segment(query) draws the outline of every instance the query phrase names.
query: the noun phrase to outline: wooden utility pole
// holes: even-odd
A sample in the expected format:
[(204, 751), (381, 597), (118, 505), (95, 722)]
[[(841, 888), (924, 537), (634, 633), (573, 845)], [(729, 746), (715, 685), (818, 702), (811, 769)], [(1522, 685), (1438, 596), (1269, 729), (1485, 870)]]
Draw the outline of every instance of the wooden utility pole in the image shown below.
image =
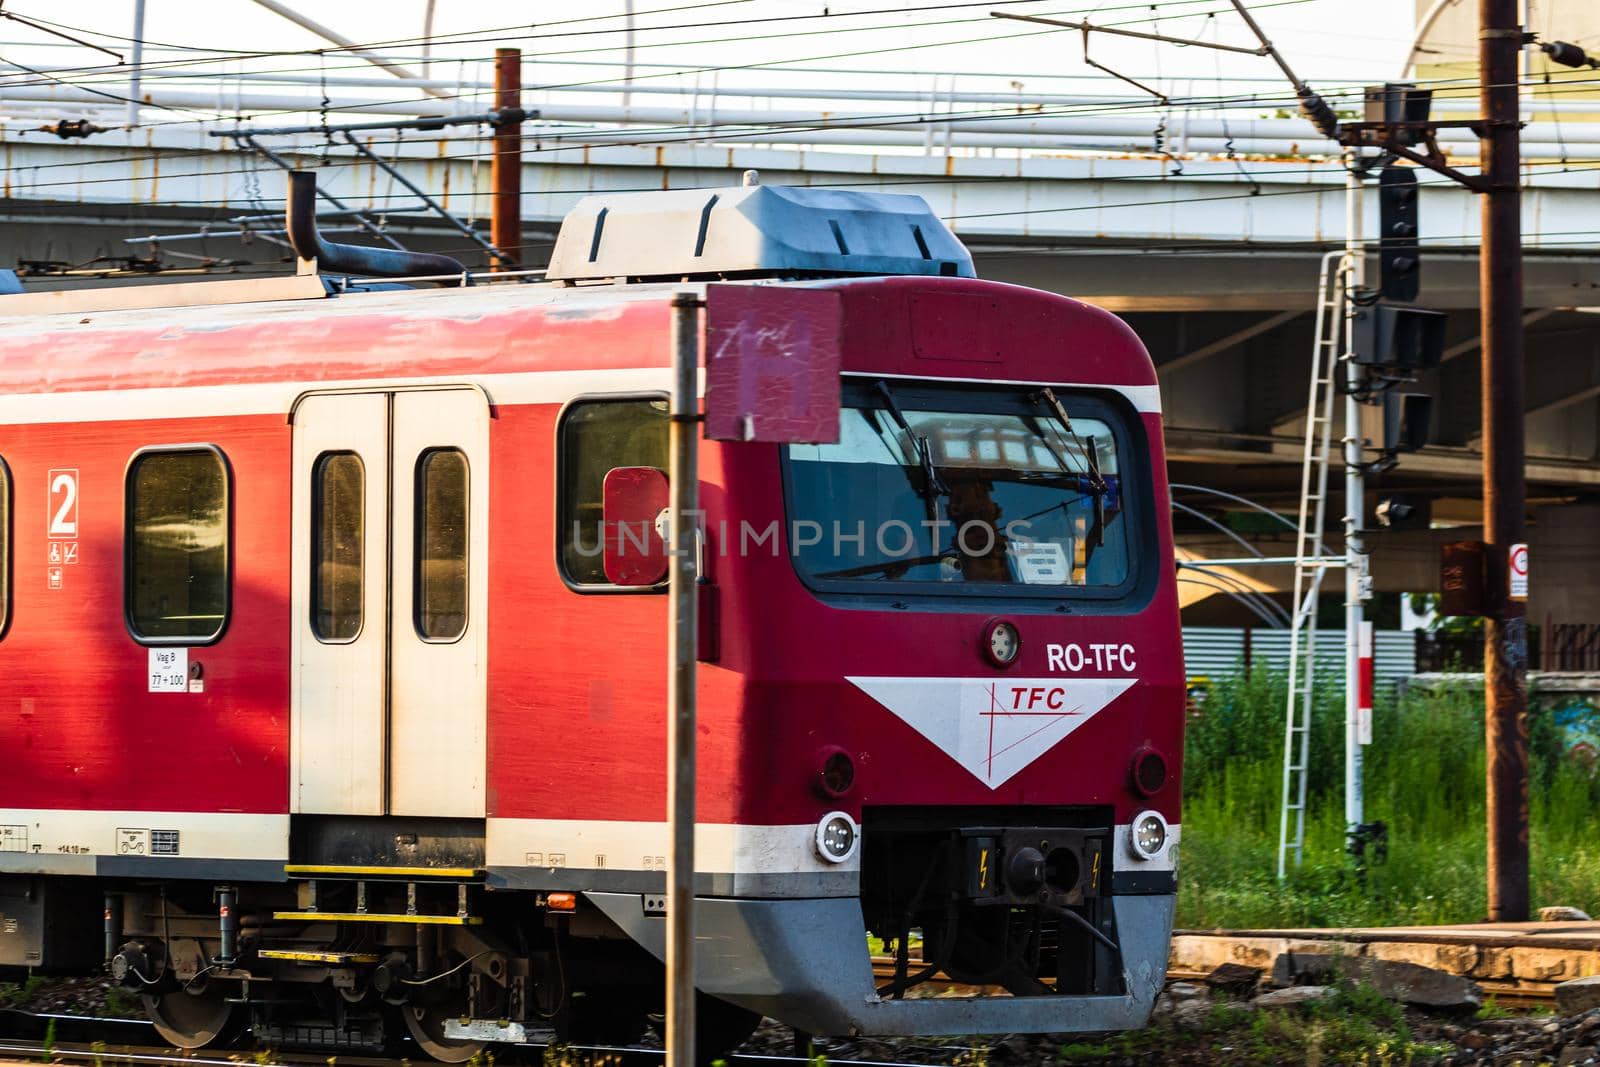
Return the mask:
[(504, 258), (495, 258), (491, 268), (496, 271), (514, 269), (521, 264), (521, 217), (520, 212), (522, 165), (521, 132), (521, 53), (519, 49), (497, 47), (495, 55), (495, 110), (504, 117), (494, 125), (492, 165), (493, 198), (490, 242), (504, 254)]
[(1515, 0), (1480, 0), (1479, 47), (1482, 109), (1481, 170), (1485, 186), (1482, 206), (1481, 289), (1481, 413), (1485, 463), (1483, 479), (1484, 530), (1491, 586), (1485, 653), (1488, 916), (1491, 921), (1525, 921), (1529, 915), (1528, 739), (1526, 716), (1527, 637), (1525, 607), (1508, 596), (1507, 563), (1510, 546), (1525, 541), (1523, 291), (1520, 207), (1519, 57), (1525, 43)]

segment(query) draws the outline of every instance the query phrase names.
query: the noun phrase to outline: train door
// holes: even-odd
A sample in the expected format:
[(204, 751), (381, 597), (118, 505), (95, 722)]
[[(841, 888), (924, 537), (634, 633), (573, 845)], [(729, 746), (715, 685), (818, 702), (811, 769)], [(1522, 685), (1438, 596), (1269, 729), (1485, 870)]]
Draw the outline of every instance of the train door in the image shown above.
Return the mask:
[(485, 813), (488, 401), (476, 388), (314, 394), (300, 401), (294, 414), (292, 615), (294, 671), (291, 714), (292, 812), (325, 814), (483, 817)]

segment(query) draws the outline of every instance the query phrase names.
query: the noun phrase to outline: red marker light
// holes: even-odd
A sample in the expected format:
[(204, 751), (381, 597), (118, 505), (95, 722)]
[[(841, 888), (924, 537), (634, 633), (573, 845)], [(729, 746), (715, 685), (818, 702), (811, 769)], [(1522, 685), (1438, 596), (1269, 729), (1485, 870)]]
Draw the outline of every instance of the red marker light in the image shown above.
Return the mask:
[(843, 749), (835, 748), (826, 751), (821, 762), (816, 781), (819, 791), (827, 798), (838, 798), (849, 792), (853, 786), (855, 772), (853, 762)]
[(1166, 762), (1159, 752), (1145, 747), (1136, 753), (1132, 762), (1131, 775), (1134, 788), (1143, 796), (1151, 796), (1160, 791), (1166, 783), (1168, 771)]

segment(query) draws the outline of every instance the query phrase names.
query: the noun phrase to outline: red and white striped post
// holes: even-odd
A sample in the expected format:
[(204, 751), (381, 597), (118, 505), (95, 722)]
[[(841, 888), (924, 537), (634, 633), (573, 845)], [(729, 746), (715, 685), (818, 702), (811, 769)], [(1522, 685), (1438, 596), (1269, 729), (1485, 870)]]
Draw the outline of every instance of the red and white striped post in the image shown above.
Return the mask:
[(1358, 642), (1357, 699), (1357, 743), (1364, 746), (1372, 744), (1372, 727), (1373, 699), (1375, 687), (1374, 658), (1374, 623), (1368, 619), (1360, 623)]

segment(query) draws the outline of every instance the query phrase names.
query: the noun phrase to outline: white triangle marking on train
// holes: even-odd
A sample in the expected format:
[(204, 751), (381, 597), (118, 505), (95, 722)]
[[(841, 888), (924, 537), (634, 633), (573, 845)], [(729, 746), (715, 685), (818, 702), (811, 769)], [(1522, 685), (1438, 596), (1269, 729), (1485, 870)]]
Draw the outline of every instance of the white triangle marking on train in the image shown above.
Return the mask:
[(1134, 678), (979, 678), (847, 677), (851, 683), (912, 727), (993, 790), (1043, 755), (1135, 684)]

